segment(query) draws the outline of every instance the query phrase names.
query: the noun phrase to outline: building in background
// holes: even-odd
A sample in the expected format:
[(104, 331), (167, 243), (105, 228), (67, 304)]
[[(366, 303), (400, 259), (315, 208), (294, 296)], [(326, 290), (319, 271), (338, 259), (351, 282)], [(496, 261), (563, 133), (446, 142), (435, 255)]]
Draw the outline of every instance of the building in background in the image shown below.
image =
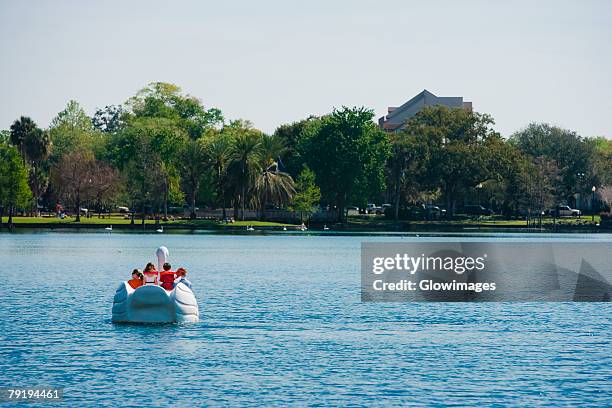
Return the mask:
[(442, 105), (451, 108), (462, 108), (472, 111), (472, 102), (464, 102), (463, 97), (439, 97), (426, 90), (424, 90), (399, 107), (389, 107), (387, 115), (379, 118), (379, 126), (386, 131), (397, 131), (402, 130), (406, 122), (423, 108), (427, 106), (431, 106)]

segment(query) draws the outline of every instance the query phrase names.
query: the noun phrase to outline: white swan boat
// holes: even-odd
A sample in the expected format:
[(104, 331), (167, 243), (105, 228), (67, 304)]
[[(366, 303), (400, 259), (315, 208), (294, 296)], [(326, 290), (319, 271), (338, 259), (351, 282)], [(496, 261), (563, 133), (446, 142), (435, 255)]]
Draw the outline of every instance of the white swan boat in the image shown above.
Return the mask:
[[(136, 289), (132, 288), (127, 281), (120, 283), (114, 297), (112, 311), (112, 322), (151, 323), (197, 322), (199, 318), (199, 308), (193, 291), (183, 282), (179, 282), (173, 290), (169, 291), (159, 286), (151, 284), (141, 286)], [(156, 252), (158, 258), (159, 270), (168, 257), (168, 250), (164, 247), (160, 247)]]

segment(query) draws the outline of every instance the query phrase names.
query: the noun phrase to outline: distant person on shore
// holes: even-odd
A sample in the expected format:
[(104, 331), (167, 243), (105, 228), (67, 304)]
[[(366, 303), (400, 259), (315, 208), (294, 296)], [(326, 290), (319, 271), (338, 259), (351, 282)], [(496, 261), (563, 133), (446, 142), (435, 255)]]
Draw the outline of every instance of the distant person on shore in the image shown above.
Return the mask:
[(138, 269), (134, 269), (132, 273), (132, 279), (128, 281), (129, 285), (134, 289), (136, 289), (144, 284), (144, 276), (140, 270)]
[(175, 272), (171, 270), (171, 264), (167, 263), (164, 263), (163, 266), (164, 271), (160, 273), (160, 279), (161, 283), (160, 284), (164, 289), (168, 290), (172, 290), (173, 288), (173, 283), (175, 279)]
[(143, 270), (144, 280), (144, 284), (153, 284), (157, 285), (158, 283), (157, 279), (158, 273), (153, 263), (149, 262), (145, 267), (144, 272)]
[(187, 272), (187, 270), (181, 267), (177, 269), (176, 273), (177, 277), (174, 281), (173, 287), (175, 287), (181, 282), (191, 289), (192, 285), (190, 281), (186, 278)]

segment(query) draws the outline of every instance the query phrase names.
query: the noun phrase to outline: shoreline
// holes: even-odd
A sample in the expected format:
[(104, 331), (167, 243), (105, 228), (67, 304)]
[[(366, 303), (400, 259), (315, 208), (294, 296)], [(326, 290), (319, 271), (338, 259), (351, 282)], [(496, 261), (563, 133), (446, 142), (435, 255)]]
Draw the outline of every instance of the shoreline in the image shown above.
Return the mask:
[(182, 221), (174, 222), (147, 223), (143, 226), (140, 222), (135, 224), (110, 222), (105, 223), (97, 222), (93, 223), (89, 222), (14, 222), (13, 229), (9, 229), (5, 221), (0, 227), (0, 232), (5, 232), (29, 230), (103, 230), (107, 227), (112, 226), (113, 231), (154, 233), (161, 225), (165, 231), (176, 233), (183, 231), (194, 232), (199, 231), (226, 232), (231, 234), (240, 233), (251, 234), (259, 232), (294, 233), (306, 234), (311, 233), (319, 233), (332, 235), (340, 233), (388, 233), (392, 234), (405, 233), (458, 233), (485, 232), (540, 233), (612, 233), (612, 225), (598, 226), (592, 225), (558, 224), (554, 227), (546, 226), (540, 228), (523, 225), (498, 225), (471, 223), (459, 224), (434, 222), (430, 223), (415, 223), (403, 222), (398, 225), (362, 225), (342, 224), (329, 224), (330, 230), (323, 230), (323, 225), (311, 223), (309, 229), (301, 232), (298, 225), (285, 224), (271, 225), (252, 223), (254, 230), (246, 231), (246, 225), (231, 225), (208, 222), (191, 223)]

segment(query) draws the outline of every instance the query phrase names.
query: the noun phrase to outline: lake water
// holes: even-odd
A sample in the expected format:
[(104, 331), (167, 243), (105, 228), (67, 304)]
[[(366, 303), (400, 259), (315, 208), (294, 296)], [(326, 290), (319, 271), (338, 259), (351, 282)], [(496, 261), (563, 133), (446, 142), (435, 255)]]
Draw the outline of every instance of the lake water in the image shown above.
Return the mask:
[[(0, 289), (0, 382), (5, 386), (45, 386), (64, 387), (65, 406), (218, 405), (428, 405), (441, 404), (523, 406), (612, 406), (612, 304), (604, 303), (360, 303), (360, 245), (362, 241), (463, 240), (475, 237), (294, 235), (142, 234), (91, 232), (30, 232), (0, 235), (0, 263), (3, 267)], [(120, 281), (128, 278), (132, 269), (154, 260), (153, 252), (158, 245), (168, 246), (174, 266), (187, 267), (200, 305), (201, 323), (186, 325), (122, 325), (110, 323), (111, 300)], [(612, 242), (612, 235), (488, 235), (483, 240), (571, 240)]]

